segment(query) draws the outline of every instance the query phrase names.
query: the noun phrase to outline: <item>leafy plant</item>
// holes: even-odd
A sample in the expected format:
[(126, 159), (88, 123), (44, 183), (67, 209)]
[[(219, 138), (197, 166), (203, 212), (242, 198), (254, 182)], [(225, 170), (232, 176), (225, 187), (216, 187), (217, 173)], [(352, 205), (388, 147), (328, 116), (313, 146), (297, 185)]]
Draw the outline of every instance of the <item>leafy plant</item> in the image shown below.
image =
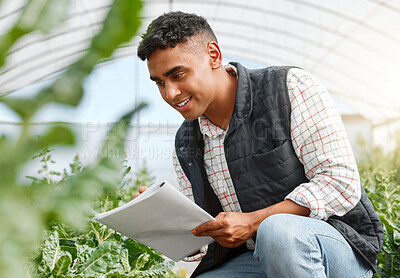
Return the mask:
[(170, 271), (174, 264), (173, 262), (164, 262), (164, 258), (157, 252), (128, 238), (124, 238), (117, 233), (106, 228), (98, 223), (90, 221), (91, 230), (86, 233), (71, 233), (66, 231), (65, 227), (58, 225), (54, 227), (51, 232), (47, 231), (44, 235), (44, 241), (37, 267), (30, 267), (32, 274), (38, 277), (165, 277)]
[(362, 182), (370, 199), (382, 222), (384, 230), (384, 236), (383, 249), (378, 258), (378, 272), (374, 277), (390, 278), (395, 277), (400, 277), (400, 177), (398, 169), (400, 169), (400, 147), (399, 143), (397, 147), (393, 152), (385, 154), (380, 149), (376, 149), (364, 160), (359, 163)]
[[(31, 179), (34, 183), (45, 183), (49, 184), (54, 183), (52, 176), (60, 176), (61, 174), (62, 173), (52, 170), (51, 169), (51, 164), (54, 164), (55, 162), (56, 161), (52, 160), (51, 153), (54, 149), (50, 149), (46, 146), (41, 152), (33, 157), (33, 159), (37, 158), (41, 158), (40, 162), (42, 163), (42, 168), (37, 172), (43, 176), (40, 178), (31, 176), (27, 176), (27, 178)], [(74, 158), (79, 160), (78, 155)]]
[[(137, 111), (146, 105), (141, 104), (126, 115), (112, 128), (108, 139), (103, 147), (107, 154), (112, 153), (117, 155), (103, 157), (83, 169), (74, 169), (75, 173), (61, 180), (59, 186), (52, 186), (51, 177), (59, 175), (47, 169), (43, 171), (44, 176), (34, 179), (32, 183), (21, 179), (23, 169), (33, 156), (43, 150), (43, 163), (49, 166), (52, 162), (48, 151), (58, 145), (71, 146), (75, 144), (75, 135), (66, 124), (51, 124), (38, 138), (31, 130), (30, 119), (47, 104), (52, 103), (74, 107), (78, 105), (84, 93), (82, 83), (98, 63), (110, 59), (115, 49), (130, 41), (137, 31), (140, 24), (140, 13), (143, 3), (138, 0), (114, 0), (100, 31), (91, 41), (89, 48), (78, 61), (74, 63), (48, 87), (40, 91), (31, 98), (12, 98), (12, 92), (0, 92), (0, 102), (8, 106), (21, 120), (19, 136), (16, 140), (5, 135), (0, 136), (0, 212), (2, 216), (0, 220), (0, 277), (15, 278), (26, 277), (27, 269), (23, 267), (36, 249), (42, 238), (43, 228), (50, 229), (54, 223), (63, 223), (76, 230), (84, 230), (87, 224), (87, 218), (92, 211), (91, 203), (105, 192), (114, 193), (121, 181), (120, 171), (123, 160), (123, 146), (130, 120)], [(60, 25), (66, 17), (70, 0), (27, 0), (20, 18), (13, 27), (0, 37), (0, 68), (4, 66), (12, 47), (25, 35), (33, 32), (47, 34), (54, 28)], [(62, 249), (49, 265), (54, 277), (66, 270), (69, 261), (74, 261), (74, 251), (69, 255)], [(51, 240), (47, 244), (48, 250), (59, 250), (52, 247), (62, 245), (55, 233), (50, 233)], [(109, 253), (107, 257), (112, 257), (114, 253)]]
[(400, 277), (400, 190), (399, 183), (395, 181), (396, 174), (394, 170), (388, 174), (376, 173), (370, 178), (364, 180), (367, 193), (382, 222), (385, 236), (384, 235), (383, 249), (378, 258), (378, 272), (375, 277), (389, 278), (390, 277)]
[[(105, 226), (87, 217), (86, 229), (79, 231), (68, 227), (64, 223), (54, 222), (52, 226), (44, 232), (42, 243), (36, 252), (36, 258), (30, 263), (30, 275), (37, 277), (158, 277), (174, 276), (170, 269), (174, 266), (174, 262), (164, 262), (163, 256), (154, 250), (121, 235)], [(103, 194), (93, 205), (97, 212), (103, 212), (117, 207), (130, 200), (137, 191), (138, 186), (128, 186), (134, 184), (131, 179), (125, 179), (131, 171), (130, 167), (125, 166), (122, 175), (121, 185), (116, 191)], [(58, 187), (63, 185), (62, 181), (67, 179), (83, 170), (77, 155), (70, 167), (70, 171), (64, 170), (60, 183), (49, 178), (50, 171), (47, 163), (51, 156), (51, 151), (46, 147), (40, 154), (43, 167), (37, 172), (41, 177), (44, 173), (44, 178), (31, 178), (36, 182), (44, 179), (48, 185)], [(151, 180), (146, 170), (141, 170), (139, 176), (141, 181), (146, 180)], [(59, 172), (52, 177), (59, 178)]]

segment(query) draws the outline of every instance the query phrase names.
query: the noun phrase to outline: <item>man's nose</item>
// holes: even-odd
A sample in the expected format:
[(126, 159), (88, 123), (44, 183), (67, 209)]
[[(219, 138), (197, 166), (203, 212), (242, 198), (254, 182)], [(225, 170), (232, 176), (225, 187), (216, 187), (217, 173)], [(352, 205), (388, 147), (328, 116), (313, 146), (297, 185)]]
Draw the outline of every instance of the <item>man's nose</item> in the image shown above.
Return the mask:
[(168, 84), (170, 85), (166, 85), (165, 89), (166, 97), (167, 99), (172, 101), (173, 100), (177, 97), (176, 96), (180, 95), (181, 93), (180, 89), (176, 86), (172, 84)]

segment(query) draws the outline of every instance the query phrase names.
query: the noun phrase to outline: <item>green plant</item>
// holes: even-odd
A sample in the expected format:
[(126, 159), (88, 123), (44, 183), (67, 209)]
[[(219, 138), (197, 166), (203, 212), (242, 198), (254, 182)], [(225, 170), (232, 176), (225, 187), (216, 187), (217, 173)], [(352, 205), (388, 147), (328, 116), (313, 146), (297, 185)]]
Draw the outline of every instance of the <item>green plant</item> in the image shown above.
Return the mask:
[[(174, 266), (174, 262), (164, 262), (164, 258), (158, 252), (128, 238), (123, 237), (118, 233), (88, 217), (86, 227), (83, 231), (74, 229), (62, 223), (54, 221), (51, 226), (43, 232), (43, 239), (29, 267), (29, 275), (36, 277), (157, 277), (174, 276), (170, 270)], [(132, 167), (123, 166), (121, 183), (115, 192), (108, 192), (99, 197), (97, 201), (92, 204), (95, 212), (103, 212), (117, 207), (130, 200), (137, 191), (137, 186), (128, 186), (134, 184), (130, 178), (126, 179)], [(78, 156), (76, 156), (68, 171), (64, 170), (62, 174), (50, 170), (48, 163), (51, 159), (51, 150), (45, 148), (39, 155), (42, 162), (42, 167), (38, 172), (39, 178), (31, 177), (34, 182), (46, 181), (47, 186), (58, 187), (63, 185), (62, 181), (68, 179), (84, 170)], [(152, 180), (144, 168), (140, 173), (141, 180)], [(61, 181), (52, 180), (61, 176)]]
[(154, 181), (154, 177), (150, 175), (146, 167), (144, 167), (136, 172), (134, 180), (131, 175), (131, 167), (125, 165), (123, 173), (124, 178), (121, 186), (124, 190), (118, 192), (118, 197), (120, 201), (119, 202), (125, 203), (129, 202), (136, 193), (138, 193), (139, 187), (143, 186), (147, 186), (151, 185)]
[[(30, 179), (35, 183), (46, 183), (50, 185), (50, 184), (54, 183), (54, 179), (51, 177), (56, 176), (61, 176), (61, 173), (53, 170), (51, 170), (51, 164), (54, 164), (55, 162), (56, 161), (52, 160), (51, 153), (55, 149), (50, 149), (46, 146), (41, 152), (33, 157), (33, 159), (37, 158), (41, 158), (40, 162), (42, 163), (42, 167), (38, 170), (38, 174), (42, 175), (40, 178), (31, 176), (25, 176)], [(78, 159), (76, 163), (80, 163), (78, 158), (80, 157), (76, 156), (73, 164), (76, 164), (75, 160)], [(64, 176), (67, 176), (66, 172)]]
[(374, 277), (390, 278), (395, 277), (400, 277), (400, 173), (398, 169), (400, 169), (400, 144), (398, 144), (396, 149), (389, 153), (384, 153), (381, 149), (376, 148), (370, 152), (364, 152), (367, 154), (365, 158), (359, 162), (360, 174), (362, 182), (370, 199), (382, 222), (384, 230), (384, 239), (382, 252), (378, 255), (378, 272)]
[(365, 178), (369, 179), (373, 179), (373, 176), (378, 173), (385, 175), (389, 175), (393, 170), (394, 180), (400, 183), (400, 171), (398, 171), (400, 168), (400, 132), (398, 130), (396, 138), (396, 147), (392, 150), (388, 152), (385, 152), (382, 147), (378, 146), (373, 147), (370, 149), (367, 148), (366, 144), (361, 141), (359, 143), (363, 149), (360, 153), (360, 157), (357, 163), (361, 172), (362, 172)]
[[(75, 135), (66, 124), (52, 124), (38, 137), (32, 133), (30, 119), (46, 105), (50, 103), (74, 107), (78, 105), (84, 93), (82, 83), (98, 63), (111, 59), (111, 55), (115, 50), (131, 40), (136, 33), (140, 24), (141, 0), (114, 0), (99, 33), (94, 36), (87, 51), (48, 87), (38, 92), (31, 98), (12, 98), (12, 92), (0, 92), (0, 102), (8, 106), (21, 120), (19, 136), (16, 140), (5, 135), (0, 135), (0, 212), (2, 216), (0, 220), (0, 277), (15, 278), (26, 277), (27, 269), (23, 267), (42, 239), (43, 228), (49, 229), (55, 223), (64, 223), (75, 230), (84, 230), (92, 208), (92, 202), (106, 192), (113, 193), (121, 181), (120, 171), (123, 160), (124, 139), (132, 116), (145, 105), (141, 104), (126, 115), (113, 127), (103, 148), (108, 152), (117, 155), (103, 157), (81, 170), (76, 169), (75, 174), (62, 179), (58, 186), (51, 186), (51, 177), (58, 174), (45, 169), (42, 176), (33, 181), (21, 180), (24, 168), (31, 158), (46, 147), (53, 148), (59, 145), (71, 146), (75, 144)], [(47, 34), (54, 28), (58, 27), (67, 16), (70, 0), (28, 0), (25, 4), (21, 16), (7, 32), (0, 36), (0, 68), (4, 65), (13, 46), (24, 36), (32, 32)], [(60, 269), (64, 269), (69, 258), (66, 254), (60, 262)], [(43, 162), (51, 165), (51, 157), (46, 157)]]
[(169, 271), (174, 266), (172, 262), (165, 263), (163, 257), (156, 252), (130, 239), (123, 238), (118, 234), (114, 232), (106, 233), (107, 238), (102, 239), (94, 232), (102, 229), (95, 223), (91, 223), (93, 230), (84, 235), (70, 235), (58, 226), (53, 232), (45, 234), (45, 239), (41, 253), (41, 259), (36, 273), (37, 277), (126, 277), (165, 277)]
[(368, 196), (373, 204), (382, 222), (384, 230), (384, 239), (382, 252), (378, 255), (378, 271), (376, 277), (388, 278), (393, 277), (400, 277), (400, 188), (399, 184), (396, 180), (396, 172), (392, 171), (387, 174), (383, 174), (379, 172), (372, 175), (373, 176), (364, 174), (366, 176), (371, 176), (368, 178), (364, 178), (364, 183)]

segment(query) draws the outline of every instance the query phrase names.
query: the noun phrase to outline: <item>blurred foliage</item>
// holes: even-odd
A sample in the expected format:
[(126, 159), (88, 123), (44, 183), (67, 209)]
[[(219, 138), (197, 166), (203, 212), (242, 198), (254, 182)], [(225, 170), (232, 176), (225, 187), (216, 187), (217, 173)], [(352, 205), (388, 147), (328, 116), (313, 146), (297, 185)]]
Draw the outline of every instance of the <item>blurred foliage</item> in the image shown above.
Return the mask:
[(364, 152), (365, 158), (359, 161), (360, 176), (369, 198), (373, 204), (383, 224), (385, 236), (384, 238), (383, 249), (378, 258), (378, 273), (373, 277), (391, 278), (400, 277), (400, 144), (400, 140), (397, 140), (397, 148), (393, 151), (385, 154), (380, 148), (376, 148), (369, 152), (367, 151)]
[[(43, 238), (43, 228), (50, 229), (54, 223), (62, 223), (77, 231), (83, 231), (87, 225), (87, 217), (92, 213), (92, 202), (105, 193), (114, 194), (121, 182), (121, 166), (123, 162), (123, 148), (128, 126), (133, 115), (146, 105), (140, 104), (113, 126), (103, 148), (108, 155), (82, 169), (76, 162), (70, 174), (52, 172), (48, 166), (52, 164), (51, 151), (57, 145), (71, 146), (75, 144), (75, 135), (67, 125), (52, 124), (39, 136), (34, 136), (29, 121), (41, 108), (50, 103), (74, 106), (78, 105), (83, 95), (82, 83), (98, 63), (110, 58), (115, 49), (130, 41), (139, 28), (142, 2), (138, 0), (114, 0), (98, 34), (94, 36), (88, 49), (79, 60), (74, 63), (48, 87), (40, 91), (31, 98), (14, 98), (4, 92), (0, 92), (0, 101), (10, 107), (21, 119), (21, 127), (17, 140), (4, 135), (0, 136), (0, 277), (15, 278), (26, 277), (28, 271), (25, 265)], [(8, 31), (0, 37), (0, 69), (5, 65), (9, 54), (15, 44), (28, 33), (49, 34), (65, 21), (71, 0), (27, 0), (20, 17)], [(22, 180), (24, 167), (38, 152), (43, 161), (42, 176)], [(73, 254), (61, 253), (56, 265), (51, 264), (54, 277), (66, 270), (69, 261), (74, 259)], [(46, 247), (53, 252), (60, 242), (60, 234), (52, 232), (47, 235)], [(54, 177), (61, 179), (56, 184)], [(114, 256), (113, 252), (106, 256)], [(108, 245), (114, 244), (102, 242)]]
[[(32, 277), (121, 277), (178, 277), (170, 270), (174, 266), (174, 262), (165, 262), (161, 254), (150, 248), (121, 235), (98, 222), (94, 221), (89, 217), (86, 221), (85, 227), (82, 231), (74, 229), (63, 223), (56, 221), (43, 233), (43, 239), (29, 263), (28, 274)], [(130, 176), (132, 168), (124, 165), (121, 183), (115, 191), (102, 194), (96, 201), (92, 203), (94, 213), (104, 212), (122, 205), (131, 200), (133, 195), (138, 192), (138, 188), (143, 180), (153, 181), (146, 169), (141, 170), (136, 176), (140, 178), (140, 183), (134, 183)], [(68, 171), (64, 169), (63, 173), (55, 172), (50, 170), (49, 163), (54, 163), (51, 159), (51, 150), (45, 148), (40, 154), (42, 165), (38, 172), (39, 177), (30, 177), (35, 182), (44, 182), (50, 187), (57, 187), (64, 186), (64, 181), (84, 171), (77, 155)], [(53, 180), (61, 177), (61, 181)]]
[(367, 178), (372, 179), (375, 174), (379, 172), (385, 175), (393, 174), (395, 180), (400, 181), (400, 171), (398, 171), (400, 168), (400, 130), (397, 134), (395, 141), (397, 146), (390, 152), (386, 152), (380, 147), (374, 147), (371, 149), (368, 148), (365, 142), (360, 138), (358, 142), (362, 149), (359, 156), (357, 163), (359, 167), (360, 171), (364, 172)]
[(122, 185), (125, 189), (122, 195), (121, 193), (119, 197), (121, 201), (121, 202), (126, 203), (130, 201), (135, 194), (139, 192), (139, 187), (144, 186), (148, 186), (154, 183), (154, 177), (150, 175), (148, 171), (146, 166), (145, 166), (140, 170), (135, 173), (135, 179), (133, 180), (132, 176), (127, 175), (131, 171), (131, 167), (129, 166), (130, 167), (125, 167), (124, 173), (125, 173), (125, 178)]
[(22, 14), (18, 20), (10, 30), (0, 38), (0, 68), (3, 66), (6, 60), (7, 54), (11, 48), (20, 38), (29, 33), (36, 31), (47, 34), (52, 30), (49, 28), (57, 28), (66, 18), (70, 0), (32, 0), (27, 2), (22, 13)]
[[(142, 2), (138, 0), (114, 0), (109, 12), (103, 23), (103, 27), (97, 35), (93, 37), (88, 51), (77, 61), (68, 68), (65, 73), (50, 86), (42, 90), (34, 97), (29, 99), (9, 98), (4, 97), (0, 100), (6, 104), (16, 112), (22, 120), (27, 121), (44, 105), (51, 102), (74, 106), (78, 105), (83, 95), (82, 83), (84, 79), (93, 69), (96, 64), (110, 58), (115, 49), (125, 43), (129, 42), (136, 33), (140, 24), (140, 19), (139, 14), (142, 7)], [(59, 6), (54, 4), (54, 2), (68, 2), (70, 1), (48, 0), (30, 0), (25, 7), (22, 17), (27, 13), (38, 20), (31, 20), (32, 22), (43, 21), (50, 23), (54, 20), (53, 16), (59, 14)], [(13, 37), (12, 43), (17, 42), (20, 37), (29, 32), (42, 30), (34, 25), (30, 28), (26, 28), (26, 32), (21, 34), (19, 21), (6, 34), (0, 37), (0, 62), (6, 58), (9, 48), (7, 46), (10, 40), (9, 37)], [(39, 7), (44, 6), (42, 10), (35, 6), (36, 15), (28, 10), (39, 1)], [(69, 9), (63, 8), (64, 13)], [(50, 24), (48, 26), (56, 27)]]

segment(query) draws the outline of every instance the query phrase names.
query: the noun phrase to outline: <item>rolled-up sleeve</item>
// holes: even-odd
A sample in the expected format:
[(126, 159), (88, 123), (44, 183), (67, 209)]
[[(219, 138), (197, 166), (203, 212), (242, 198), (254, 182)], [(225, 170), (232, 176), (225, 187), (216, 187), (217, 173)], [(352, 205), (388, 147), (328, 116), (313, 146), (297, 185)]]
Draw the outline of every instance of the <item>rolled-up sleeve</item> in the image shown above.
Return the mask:
[(352, 150), (343, 124), (334, 102), (327, 90), (314, 78), (308, 73), (300, 69), (291, 69), (288, 73), (287, 79), (289, 96), (291, 104), (291, 140), (296, 154), (304, 166), (305, 174), (310, 182), (301, 184), (285, 197), (310, 209), (310, 217), (326, 220), (333, 215), (342, 216), (352, 209), (359, 202), (361, 195), (361, 188), (358, 170)]

